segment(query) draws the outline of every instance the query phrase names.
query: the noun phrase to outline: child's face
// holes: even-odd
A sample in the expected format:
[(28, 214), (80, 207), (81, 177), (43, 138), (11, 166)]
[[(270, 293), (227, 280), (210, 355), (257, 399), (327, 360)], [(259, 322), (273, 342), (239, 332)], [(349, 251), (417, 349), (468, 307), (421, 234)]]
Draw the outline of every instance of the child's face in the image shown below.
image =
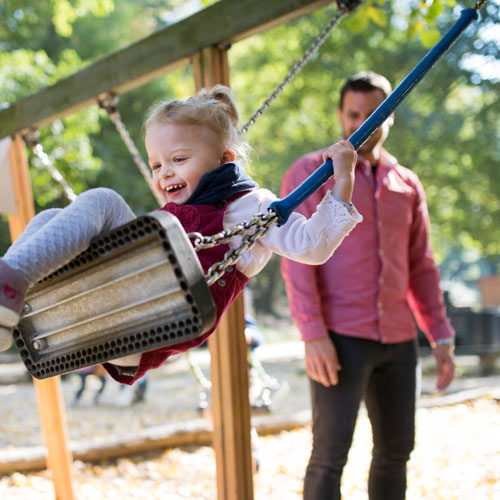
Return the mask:
[(227, 152), (219, 151), (217, 137), (208, 127), (197, 125), (185, 125), (169, 123), (153, 123), (147, 129), (145, 141), (150, 166), (152, 170), (153, 184), (157, 191), (166, 202), (173, 202), (179, 205), (185, 203), (197, 187), (202, 176), (228, 161)]

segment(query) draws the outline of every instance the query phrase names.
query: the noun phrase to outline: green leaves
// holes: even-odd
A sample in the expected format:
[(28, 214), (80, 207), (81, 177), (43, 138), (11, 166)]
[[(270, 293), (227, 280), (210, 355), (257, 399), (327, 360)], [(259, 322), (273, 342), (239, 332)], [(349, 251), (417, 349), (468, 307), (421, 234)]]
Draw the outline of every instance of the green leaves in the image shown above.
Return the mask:
[(440, 40), (441, 36), (441, 34), (439, 30), (435, 29), (428, 29), (420, 32), (420, 38), (424, 47), (427, 48), (431, 48)]
[(456, 0), (430, 0), (428, 1), (422, 1), (413, 7), (410, 17), (410, 22), (407, 31), (409, 40), (419, 36), (423, 46), (428, 49), (433, 47), (437, 43), (441, 37), (441, 32), (436, 27), (436, 23), (439, 16), (446, 11), (445, 3), (448, 8), (456, 5)]
[[(440, 262), (447, 254), (451, 243), (461, 246), (479, 248), (484, 256), (500, 254), (500, 227), (493, 221), (500, 220), (500, 170), (496, 167), (500, 162), (500, 148), (498, 122), (500, 107), (498, 99), (499, 84), (483, 82), (482, 87), (472, 85), (471, 78), (479, 77), (461, 67), (460, 61), (470, 50), (480, 25), (474, 25), (429, 73), (396, 112), (396, 119), (386, 146), (402, 163), (417, 172), (426, 189), (433, 230), (432, 237), (435, 252)], [(340, 134), (336, 116), (338, 91), (345, 78), (362, 69), (369, 69), (385, 74), (396, 86), (425, 54), (427, 47), (435, 44), (441, 35), (456, 19), (448, 7), (455, 2), (427, 2), (426, 8), (416, 5), (413, 13), (396, 11), (400, 2), (393, 2), (387, 25), (377, 25), (369, 13), (383, 6), (378, 2), (367, 2), (334, 31), (319, 53), (248, 132), (248, 138), (258, 153), (253, 165), (253, 171), (261, 185), (276, 191), (282, 177), (291, 163), (302, 154), (336, 141)], [(238, 44), (230, 51), (233, 86), (244, 118), (250, 115), (285, 75), (287, 70), (304, 52), (315, 35), (328, 21), (328, 12), (322, 12)], [(405, 20), (408, 31), (401, 30)]]
[(56, 68), (52, 62), (44, 51), (33, 51), (20, 49), (9, 53), (7, 52), (0, 53), (0, 102), (4, 102), (8, 103), (13, 102), (20, 98), (33, 93), (55, 81)]
[[(478, 248), (486, 257), (500, 253), (500, 216), (498, 202), (500, 194), (500, 145), (499, 140), (500, 90), (498, 81), (486, 80), (480, 72), (467, 69), (462, 63), (471, 53), (499, 59), (499, 47), (493, 43), (473, 44), (479, 37), (478, 31), (490, 20), (498, 18), (499, 7), (490, 2), (488, 18), (473, 25), (427, 75), (396, 112), (396, 121), (387, 143), (387, 149), (418, 174), (426, 190), (433, 228), (432, 238), (436, 254), (442, 260), (452, 244)], [(355, 11), (341, 22), (318, 53), (249, 131), (246, 138), (255, 150), (252, 172), (262, 186), (278, 192), (282, 177), (291, 163), (301, 155), (336, 141), (341, 132), (336, 117), (339, 90), (345, 78), (360, 70), (369, 69), (385, 74), (395, 86), (415, 66), (427, 51), (456, 20), (455, 0), (409, 1), (365, 0)], [(2, 0), (0, 7), (0, 47), (0, 102), (10, 103), (75, 72), (84, 65), (154, 31), (172, 8), (182, 7), (181, 1), (85, 0)], [(116, 188), (139, 214), (155, 208), (156, 203), (107, 116), (94, 105), (40, 130), (41, 143), (76, 192), (99, 185)], [(336, 12), (335, 6), (234, 44), (229, 53), (232, 85), (244, 123), (281, 81)], [(195, 90), (190, 68), (181, 68), (150, 84), (121, 96), (119, 109), (130, 133), (144, 156), (141, 128), (144, 112), (156, 98), (186, 97)], [(67, 204), (61, 189), (30, 156), (32, 180), (38, 208)]]
[(92, 14), (96, 16), (107, 16), (114, 8), (114, 0), (77, 0), (75, 3), (68, 0), (52, 0), (54, 9), (54, 13), (52, 18), (56, 31), (59, 35), (67, 37), (71, 36), (73, 30), (72, 25), (77, 18), (88, 14)]
[[(427, 19), (432, 20), (436, 19), (438, 15), (439, 15), (444, 12), (444, 6), (442, 1), (440, 0), (433, 0), (430, 4), (427, 9)], [(452, 4), (450, 1), (449, 5)]]

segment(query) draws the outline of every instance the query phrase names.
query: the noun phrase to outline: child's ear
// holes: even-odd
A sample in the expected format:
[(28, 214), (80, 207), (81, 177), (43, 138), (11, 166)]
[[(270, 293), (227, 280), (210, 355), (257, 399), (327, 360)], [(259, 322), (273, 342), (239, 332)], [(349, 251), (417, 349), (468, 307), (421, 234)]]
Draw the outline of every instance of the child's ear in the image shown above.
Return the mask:
[(236, 158), (236, 156), (234, 152), (229, 150), (225, 150), (227, 151), (224, 151), (222, 156), (221, 159), (221, 164), (227, 163), (230, 162), (234, 162)]

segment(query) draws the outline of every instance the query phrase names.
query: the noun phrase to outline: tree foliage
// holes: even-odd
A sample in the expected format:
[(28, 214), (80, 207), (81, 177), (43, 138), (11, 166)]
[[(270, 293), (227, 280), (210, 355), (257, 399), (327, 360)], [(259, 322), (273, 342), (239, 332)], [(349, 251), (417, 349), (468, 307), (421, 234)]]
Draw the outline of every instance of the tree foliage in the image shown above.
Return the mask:
[[(453, 263), (445, 256), (460, 255), (461, 249), (476, 248), (479, 254), (494, 263), (500, 251), (499, 215), (500, 173), (498, 169), (500, 163), (499, 78), (488, 80), (483, 77), (483, 67), (469, 69), (466, 63), (472, 55), (483, 58), (492, 57), (499, 65), (499, 39), (487, 41), (480, 34), (498, 28), (499, 4), (488, 6), (488, 17), (470, 27), (452, 48), (426, 76), (395, 112), (395, 123), (385, 147), (403, 163), (416, 171), (425, 186), (432, 223), (432, 240), (438, 262)], [(392, 2), (393, 10), (389, 10), (389, 2), (368, 2), (334, 31), (315, 59), (308, 64), (270, 108), (248, 132), (248, 138), (255, 149), (254, 174), (261, 184), (278, 192), (280, 180), (291, 163), (304, 153), (321, 148), (337, 139), (341, 132), (336, 118), (339, 90), (345, 78), (362, 69), (370, 69), (386, 75), (394, 85), (400, 82), (427, 52), (428, 40), (423, 36), (422, 26), (444, 33), (456, 21), (460, 10), (442, 2), (428, 3), (426, 10), (402, 8), (402, 2)], [(335, 12), (328, 9), (243, 42), (231, 50), (232, 84), (240, 101), (243, 117), (250, 116), (287, 73)], [(264, 290), (267, 276), (258, 276)], [(365, 14), (376, 8), (385, 14)]]
[[(481, 24), (471, 26), (455, 45), (429, 73), (396, 112), (396, 120), (386, 147), (404, 163), (418, 173), (426, 188), (435, 231), (434, 238), (437, 249), (442, 255), (450, 243), (462, 239), (462, 243), (479, 245), (486, 255), (499, 253), (499, 235), (493, 227), (494, 218), (498, 215), (499, 172), (495, 167), (499, 162), (499, 80), (481, 80), (481, 72), (464, 69), (463, 62), (473, 53), (485, 57), (492, 54), (498, 60), (498, 42), (480, 43), (479, 32), (498, 18), (498, 5), (490, 7), (490, 18)], [(249, 132), (250, 140), (259, 155), (254, 167), (260, 181), (276, 190), (282, 176), (292, 161), (305, 152), (322, 147), (338, 137), (340, 131), (335, 114), (340, 86), (346, 77), (362, 69), (370, 69), (384, 74), (397, 85), (425, 54), (426, 50), (417, 38), (408, 40), (408, 31), (400, 28), (401, 20), (392, 18), (383, 25), (368, 24), (361, 32), (347, 35), (342, 25), (331, 36), (318, 55), (295, 79), (268, 111)], [(240, 98), (244, 116), (251, 114), (256, 102), (261, 102), (287, 72), (328, 19), (328, 12), (324, 11), (246, 41), (233, 49), (232, 60), (233, 87)], [(449, 15), (436, 18), (435, 23), (441, 33), (452, 26), (455, 16)]]
[[(386, 148), (420, 176), (426, 190), (433, 225), (432, 240), (439, 261), (464, 249), (475, 249), (481, 257), (498, 262), (500, 239), (499, 211), (500, 177), (499, 71), (487, 73), (487, 67), (500, 64), (498, 31), (500, 5), (496, 0), (482, 9), (480, 22), (473, 23), (396, 111), (395, 121)], [(246, 135), (255, 152), (251, 170), (261, 185), (278, 192), (281, 179), (289, 165), (299, 156), (335, 141), (341, 135), (336, 116), (339, 89), (345, 78), (364, 68), (385, 74), (394, 85), (400, 82), (444, 32), (452, 26), (464, 6), (453, 0), (404, 1), (366, 0), (338, 26), (320, 50)], [(121, 48), (186, 15), (213, 2), (192, 3), (179, 0), (40, 0), (0, 0), (0, 105), (4, 106), (51, 84), (112, 51)], [(41, 143), (76, 193), (97, 185), (113, 187), (125, 197), (138, 214), (155, 208), (155, 201), (104, 111), (93, 106), (60, 120), (41, 130)], [(333, 5), (300, 19), (237, 43), (230, 50), (231, 84), (235, 92), (243, 122), (259, 107), (337, 11)], [(159, 97), (188, 96), (195, 89), (190, 68), (182, 68), (120, 98), (119, 109), (131, 135), (144, 155), (141, 124), (146, 109)], [(37, 209), (67, 204), (61, 189), (30, 155), (31, 173)], [(272, 260), (270, 272), (260, 277), (263, 289), (272, 285), (277, 260)], [(2, 229), (0, 244), (4, 249), (9, 241)]]

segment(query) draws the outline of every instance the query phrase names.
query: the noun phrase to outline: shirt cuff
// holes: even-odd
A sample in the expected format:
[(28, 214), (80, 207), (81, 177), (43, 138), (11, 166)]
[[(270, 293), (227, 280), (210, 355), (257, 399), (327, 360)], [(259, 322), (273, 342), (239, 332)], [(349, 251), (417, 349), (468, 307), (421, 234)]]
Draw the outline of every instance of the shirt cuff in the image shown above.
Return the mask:
[(341, 200), (332, 194), (332, 198), (334, 199), (341, 204), (347, 209), (350, 214), (350, 215), (354, 215), (356, 210), (353, 204), (351, 203), (347, 203), (342, 200)]
[(299, 330), (303, 341), (313, 340), (321, 338), (328, 337), (328, 329), (322, 321), (313, 321), (301, 324), (297, 324)]
[[(450, 341), (446, 339), (450, 339), (454, 340), (456, 335), (453, 329), (449, 323), (441, 323), (440, 325), (433, 328), (431, 332), (431, 336), (432, 338), (430, 343), (432, 347), (434, 345), (438, 345), (441, 343), (445, 343)], [(442, 341), (446, 340), (446, 342)]]

